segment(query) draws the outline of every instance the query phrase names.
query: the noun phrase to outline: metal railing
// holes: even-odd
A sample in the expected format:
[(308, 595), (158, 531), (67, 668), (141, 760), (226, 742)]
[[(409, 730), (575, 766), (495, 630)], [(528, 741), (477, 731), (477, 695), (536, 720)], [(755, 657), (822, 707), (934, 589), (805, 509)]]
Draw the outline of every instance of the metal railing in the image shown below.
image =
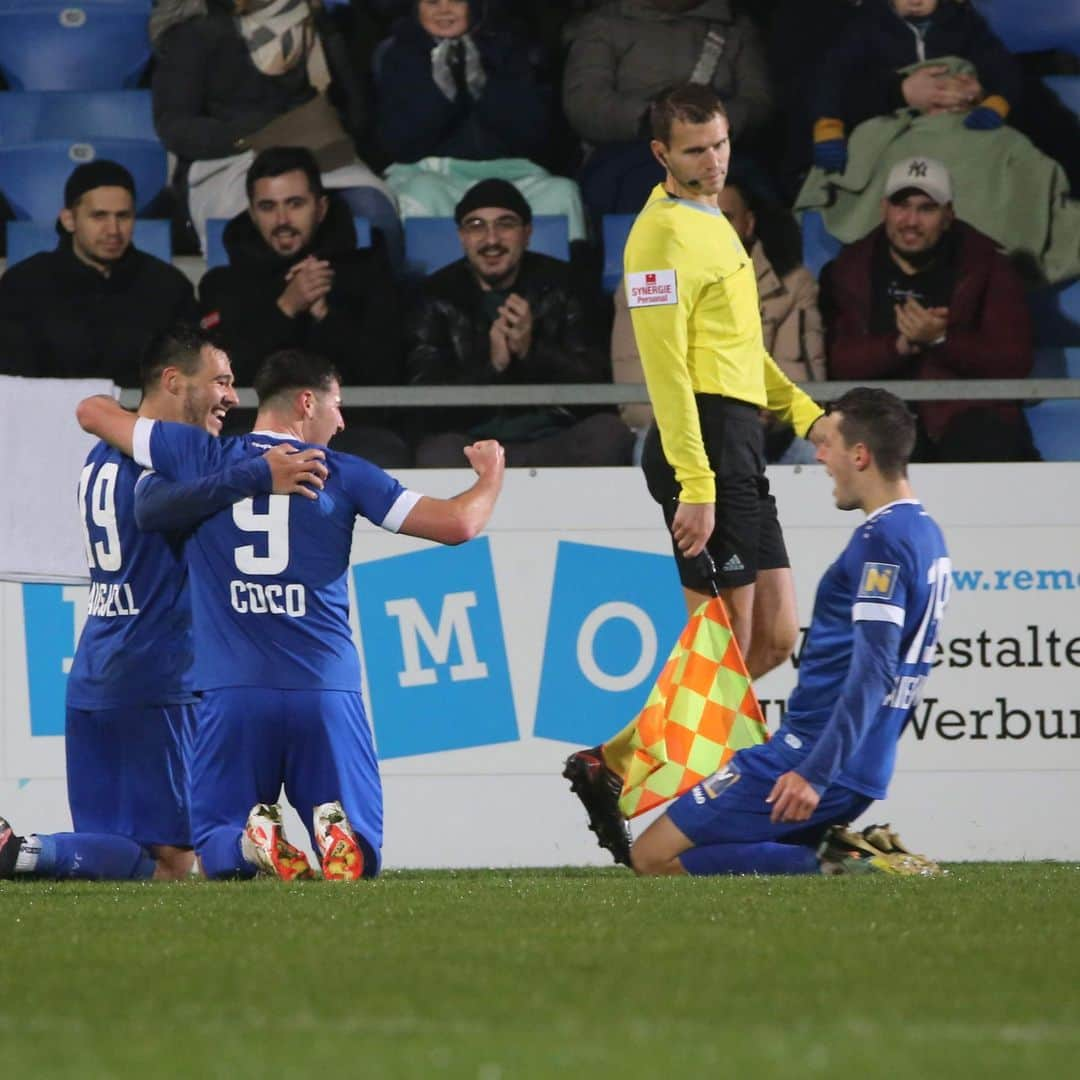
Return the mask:
[[(540, 384), (509, 386), (348, 386), (342, 388), (342, 403), (347, 408), (370, 407), (416, 408), (488, 405), (492, 406), (565, 405), (611, 405), (649, 403), (645, 384)], [(800, 384), (805, 391), (821, 402), (834, 400), (856, 386), (870, 386), (886, 389), (907, 401), (942, 400), (1000, 400), (1033, 401), (1058, 398), (1080, 399), (1080, 378), (1037, 378), (1028, 379), (952, 380), (927, 381), (915, 380), (876, 381), (826, 381)], [(240, 388), (238, 394), (242, 408), (257, 408), (257, 399), (252, 388)], [(121, 392), (121, 403), (128, 407), (137, 406), (139, 390), (126, 389)]]

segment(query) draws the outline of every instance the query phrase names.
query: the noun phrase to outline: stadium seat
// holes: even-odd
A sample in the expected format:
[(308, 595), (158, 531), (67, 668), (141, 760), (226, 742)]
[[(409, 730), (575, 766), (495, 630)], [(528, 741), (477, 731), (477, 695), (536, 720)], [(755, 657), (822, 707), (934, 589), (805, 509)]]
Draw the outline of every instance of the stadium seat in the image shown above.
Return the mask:
[[(206, 230), (207, 238), (206, 264), (208, 268), (226, 265), (230, 262), (224, 245), (223, 234), (229, 219), (212, 218), (207, 220)], [(368, 218), (361, 217), (353, 217), (357, 238), (356, 247), (359, 249), (372, 247), (371, 224)]]
[(82, 163), (101, 158), (114, 160), (126, 166), (134, 177), (136, 185), (136, 211), (142, 209), (160, 193), (166, 182), (166, 154), (160, 144), (143, 140), (103, 139), (85, 142), (55, 139), (27, 145), (0, 146), (0, 187), (17, 219), (52, 222), (61, 208), (64, 185), (72, 170)]
[(817, 278), (823, 267), (840, 253), (843, 243), (826, 231), (822, 216), (815, 211), (805, 211), (802, 215), (801, 224), (803, 243), (803, 262)]
[(1080, 55), (1080, 5), (1074, 0), (978, 0), (976, 8), (986, 19), (991, 28), (1011, 52), (1018, 53), (1060, 49)]
[(0, 145), (22, 144), (51, 139), (70, 139), (91, 140), (101, 138), (139, 139), (157, 142), (152, 115), (151, 92), (147, 90), (105, 90), (101, 91), (11, 91), (0, 94)]
[[(406, 219), (404, 223), (406, 263), (410, 276), (426, 276), (460, 258), (463, 254), (455, 222), (450, 217), (418, 217)], [(530, 250), (567, 261), (569, 257), (568, 223), (565, 215), (541, 215), (533, 217)]]
[(1040, 347), (1035, 350), (1033, 366), (1031, 376), (1037, 378), (1080, 378), (1080, 346), (1072, 347)]
[(1080, 118), (1080, 75), (1053, 75), (1043, 77), (1043, 82), (1076, 117)]
[(1080, 400), (1070, 399), (1048, 399), (1023, 407), (1035, 445), (1044, 461), (1080, 461)]
[(0, 7), (0, 68), (10, 88), (18, 90), (72, 90), (134, 87), (149, 60), (151, 51), (147, 30), (148, 17), (145, 4), (93, 1), (74, 6), (57, 3), (28, 3)]
[(1037, 290), (1027, 295), (1034, 327), (1036, 346), (1067, 346), (1080, 345), (1080, 279), (1064, 284)]
[[(37, 222), (11, 221), (6, 226), (8, 268), (34, 254), (53, 250), (56, 246), (58, 237), (54, 226)], [(134, 243), (137, 248), (164, 261), (171, 261), (172, 255), (171, 238), (171, 223), (165, 220), (141, 219), (135, 222)]]
[(603, 262), (602, 275), (602, 287), (606, 293), (612, 293), (623, 276), (623, 254), (627, 238), (636, 216), (632, 214), (609, 214), (603, 216), (602, 223)]

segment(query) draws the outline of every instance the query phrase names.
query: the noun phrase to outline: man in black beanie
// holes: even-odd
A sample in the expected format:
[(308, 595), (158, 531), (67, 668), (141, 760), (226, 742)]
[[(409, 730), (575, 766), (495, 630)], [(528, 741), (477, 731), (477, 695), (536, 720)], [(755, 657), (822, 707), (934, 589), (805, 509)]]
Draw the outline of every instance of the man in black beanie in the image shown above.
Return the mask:
[(114, 161), (98, 160), (77, 166), (64, 186), (64, 206), (57, 221), (58, 243), (55, 251), (37, 254), (8, 270), (0, 280), (0, 373), (33, 377), (103, 377), (126, 387), (139, 386), (139, 363), (156, 336), (179, 322), (195, 322), (197, 315), (192, 286), (176, 268), (136, 249), (132, 244), (134, 221), (134, 181), (129, 171)]
[[(609, 361), (601, 342), (590, 340), (585, 313), (593, 300), (566, 262), (527, 250), (531, 233), (532, 209), (519, 190), (506, 180), (488, 178), (469, 189), (454, 210), (464, 257), (426, 278), (417, 310), (407, 324), (409, 376), (415, 384), (502, 385), (611, 381)], [(554, 408), (541, 404), (525, 407), (426, 409), (418, 413), (417, 467), (463, 466), (463, 447), (480, 438), (497, 438), (505, 447), (508, 466), (556, 466), (629, 464), (634, 436), (613, 411)]]

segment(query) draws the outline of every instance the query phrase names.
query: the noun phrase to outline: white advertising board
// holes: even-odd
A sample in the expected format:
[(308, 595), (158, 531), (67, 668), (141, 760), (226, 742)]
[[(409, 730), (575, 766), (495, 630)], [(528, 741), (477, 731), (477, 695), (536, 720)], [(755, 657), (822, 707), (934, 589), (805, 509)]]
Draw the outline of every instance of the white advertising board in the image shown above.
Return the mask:
[[(686, 617), (665, 531), (637, 470), (514, 470), (486, 537), (458, 549), (443, 549), (360, 525), (354, 539), (352, 581), (370, 712), (384, 765), (387, 867), (551, 865), (605, 863), (559, 770), (569, 749), (601, 740), (622, 726), (639, 708)], [(912, 844), (944, 859), (1080, 858), (1080, 837), (1072, 827), (1080, 777), (1080, 619), (1080, 500), (1080, 465), (917, 466), (911, 473), (916, 492), (944, 528), (955, 570), (937, 666), (903, 741), (889, 799), (869, 812), (873, 820), (890, 820)], [(22, 831), (67, 829), (62, 732), (64, 681), (86, 608), (85, 586), (0, 583), (0, 811)], [(861, 517), (834, 509), (829, 478), (816, 467), (770, 469), (795, 574), (801, 622), (808, 625), (817, 579), (842, 548)], [(796, 677), (797, 655), (757, 687), (772, 728)], [(435, 495), (452, 494), (469, 480), (459, 472), (414, 472), (401, 476), (410, 487)]]

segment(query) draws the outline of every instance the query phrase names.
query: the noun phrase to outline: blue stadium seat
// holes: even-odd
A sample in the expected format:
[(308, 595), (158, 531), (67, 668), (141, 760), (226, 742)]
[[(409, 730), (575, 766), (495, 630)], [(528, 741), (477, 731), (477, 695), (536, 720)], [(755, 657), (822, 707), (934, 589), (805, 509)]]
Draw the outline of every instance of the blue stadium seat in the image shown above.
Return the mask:
[(105, 90), (101, 91), (11, 91), (0, 94), (0, 145), (21, 144), (51, 139), (77, 139), (118, 138), (157, 141), (152, 114), (151, 92), (147, 90)]
[[(227, 265), (229, 261), (222, 234), (229, 219), (212, 218), (207, 220), (206, 230), (207, 240), (206, 262), (208, 268)], [(366, 217), (353, 217), (357, 238), (356, 247), (360, 249), (372, 247), (371, 223)]]
[[(7, 263), (9, 267), (37, 253), (54, 250), (58, 237), (54, 226), (37, 222), (11, 221), (6, 225)], [(134, 235), (135, 246), (140, 250), (167, 262), (172, 259), (171, 234), (171, 223), (165, 220), (149, 219), (140, 219), (135, 222)]]
[(826, 231), (822, 214), (807, 210), (802, 215), (801, 224), (803, 243), (803, 262), (817, 278), (820, 274), (821, 269), (843, 249), (843, 243)]
[(142, 140), (100, 139), (91, 143), (57, 139), (26, 145), (0, 146), (0, 189), (6, 197), (17, 219), (53, 222), (62, 204), (62, 194), (66, 180), (75, 167), (85, 162), (101, 158), (114, 160), (126, 166), (134, 176), (136, 187), (136, 209), (140, 210), (159, 194), (166, 182), (166, 154), (160, 144)]
[(1067, 346), (1080, 345), (1080, 279), (1064, 284), (1037, 290), (1027, 295), (1033, 321), (1036, 346)]
[[(462, 257), (462, 250), (455, 222), (449, 217), (407, 218), (404, 223), (406, 264), (410, 275), (425, 276)], [(568, 223), (565, 215), (541, 215), (533, 217), (530, 249), (566, 261), (569, 257)]]
[(1053, 75), (1043, 77), (1043, 82), (1075, 116), (1080, 117), (1080, 75)]
[(991, 28), (1011, 52), (1018, 53), (1057, 49), (1070, 51), (1080, 56), (1080, 5), (1074, 0), (978, 0), (976, 7), (989, 23)]
[(1031, 430), (1033, 441), (1042, 458), (1047, 461), (1080, 461), (1080, 400), (1068, 399), (1048, 399), (1024, 407), (1024, 412)]
[(147, 31), (148, 16), (146, 3), (123, 3), (106, 0), (72, 3), (29, 3), (0, 5), (0, 68), (10, 88), (18, 90), (69, 90), (118, 88), (135, 86), (152, 53)]
[(606, 293), (612, 293), (623, 276), (623, 254), (627, 238), (636, 216), (632, 214), (609, 214), (602, 217), (603, 264), (602, 273), (602, 287)]
[(1080, 345), (1071, 347), (1040, 347), (1035, 350), (1032, 372), (1032, 377), (1041, 378), (1080, 378)]

